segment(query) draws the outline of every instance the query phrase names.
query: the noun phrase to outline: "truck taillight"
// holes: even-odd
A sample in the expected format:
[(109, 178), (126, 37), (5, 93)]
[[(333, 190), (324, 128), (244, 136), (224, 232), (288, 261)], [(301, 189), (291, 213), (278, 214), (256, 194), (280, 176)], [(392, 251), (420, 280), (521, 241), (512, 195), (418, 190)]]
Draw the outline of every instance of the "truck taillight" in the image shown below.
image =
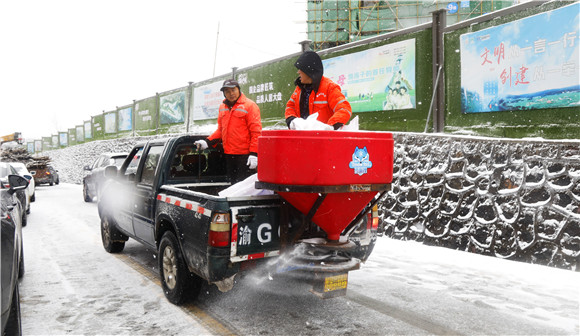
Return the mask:
[(208, 244), (213, 247), (225, 247), (229, 245), (230, 241), (230, 215), (226, 213), (216, 213), (212, 216), (212, 220), (210, 224), (210, 228), (208, 240)]
[(371, 229), (375, 231), (378, 229), (379, 224), (378, 205), (374, 205), (371, 211), (369, 212), (370, 216), (369, 221), (371, 224)]

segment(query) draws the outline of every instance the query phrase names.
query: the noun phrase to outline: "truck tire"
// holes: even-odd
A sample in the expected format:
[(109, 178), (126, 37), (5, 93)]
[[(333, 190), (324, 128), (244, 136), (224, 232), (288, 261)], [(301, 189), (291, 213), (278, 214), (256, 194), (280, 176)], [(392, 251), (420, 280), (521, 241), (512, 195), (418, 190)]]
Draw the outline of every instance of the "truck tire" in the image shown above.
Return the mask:
[(21, 242), (21, 253), (19, 262), (18, 277), (19, 279), (23, 277), (25, 272), (24, 258), (23, 255), (23, 245)]
[(22, 335), (21, 324), (20, 300), (19, 293), (19, 285), (18, 280), (15, 285), (12, 297), (12, 301), (10, 306), (9, 315), (5, 326), (4, 335), (13, 335), (18, 336)]
[(158, 258), (160, 272), (160, 276), (163, 290), (166, 297), (170, 302), (176, 305), (182, 304), (188, 300), (192, 300), (196, 298), (200, 291), (203, 279), (190, 272), (185, 263), (176, 237), (172, 232), (168, 231), (163, 236), (159, 245)]
[(86, 183), (83, 183), (83, 193), (84, 201), (87, 202), (92, 202), (92, 198), (89, 194), (88, 189)]
[(103, 246), (106, 251), (110, 253), (119, 253), (124, 249), (125, 243), (124, 241), (113, 241), (114, 237), (119, 234), (116, 230), (116, 228), (112, 225), (108, 216), (102, 216), (101, 221), (101, 235)]

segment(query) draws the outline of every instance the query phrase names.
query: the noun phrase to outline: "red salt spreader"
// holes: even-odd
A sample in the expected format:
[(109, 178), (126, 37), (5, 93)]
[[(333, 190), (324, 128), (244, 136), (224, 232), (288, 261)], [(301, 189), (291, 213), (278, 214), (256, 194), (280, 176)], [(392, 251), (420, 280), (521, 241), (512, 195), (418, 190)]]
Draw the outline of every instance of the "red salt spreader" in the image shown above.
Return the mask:
[(296, 239), (300, 238), (306, 227), (312, 222), (322, 229), (327, 236), (297, 241), (299, 248), (293, 248), (291, 262), (314, 273), (314, 284), (312, 292), (324, 298), (345, 295), (348, 271), (358, 269), (361, 261), (350, 256), (349, 251), (356, 246), (344, 234), (345, 229), (360, 218), (361, 212), (372, 202), (377, 202), (379, 198), (377, 194), (389, 190), (393, 172), (393, 155), (394, 143), (391, 133), (382, 132), (264, 130), (258, 144), (258, 153), (259, 161), (256, 188), (274, 190), (288, 203), (304, 215), (303, 227), (297, 230)]

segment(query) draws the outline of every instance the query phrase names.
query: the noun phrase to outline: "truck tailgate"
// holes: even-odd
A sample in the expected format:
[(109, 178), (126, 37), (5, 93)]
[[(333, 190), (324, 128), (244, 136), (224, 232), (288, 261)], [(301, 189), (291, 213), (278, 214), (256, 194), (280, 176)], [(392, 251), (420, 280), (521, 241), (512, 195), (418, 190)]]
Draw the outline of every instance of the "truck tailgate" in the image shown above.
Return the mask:
[(231, 207), (232, 219), (231, 252), (230, 254), (232, 262), (244, 261), (279, 255), (280, 247), (280, 208), (279, 204), (270, 204), (266, 205), (244, 205)]

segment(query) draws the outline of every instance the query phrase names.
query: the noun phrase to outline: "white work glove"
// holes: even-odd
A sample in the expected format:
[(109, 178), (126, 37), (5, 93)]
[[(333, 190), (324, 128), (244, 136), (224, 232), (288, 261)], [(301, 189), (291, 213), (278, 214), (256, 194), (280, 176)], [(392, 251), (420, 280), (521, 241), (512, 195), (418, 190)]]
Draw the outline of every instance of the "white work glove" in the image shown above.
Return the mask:
[(250, 170), (251, 169), (256, 169), (258, 164), (258, 160), (257, 156), (253, 155), (251, 155), (248, 157), (247, 164)]
[(194, 142), (195, 146), (196, 144), (197, 150), (204, 150), (208, 148), (208, 143), (204, 140), (198, 140)]
[(299, 117), (297, 117), (292, 120), (290, 124), (290, 129), (293, 130), (300, 130), (304, 129), (306, 121), (306, 120)]

